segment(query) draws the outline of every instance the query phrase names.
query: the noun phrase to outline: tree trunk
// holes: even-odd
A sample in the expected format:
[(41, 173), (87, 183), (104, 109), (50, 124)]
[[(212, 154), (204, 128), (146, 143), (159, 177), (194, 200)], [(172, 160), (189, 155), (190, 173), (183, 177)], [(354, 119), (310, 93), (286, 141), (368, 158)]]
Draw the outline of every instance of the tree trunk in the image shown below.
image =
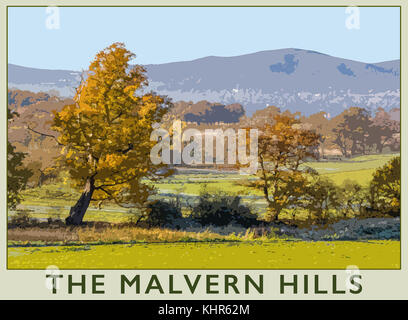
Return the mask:
[(69, 215), (65, 220), (67, 225), (78, 225), (82, 224), (82, 221), (85, 214), (90, 203), (92, 196), (93, 193), (95, 189), (94, 180), (93, 178), (88, 178), (85, 185), (84, 190), (79, 199), (75, 205), (75, 206), (71, 207)]
[(384, 145), (380, 142), (380, 143), (377, 144), (377, 151), (378, 153), (382, 153)]
[(40, 174), (37, 185), (39, 187), (41, 187), (45, 179), (45, 175), (43, 171), (40, 169), (39, 168)]

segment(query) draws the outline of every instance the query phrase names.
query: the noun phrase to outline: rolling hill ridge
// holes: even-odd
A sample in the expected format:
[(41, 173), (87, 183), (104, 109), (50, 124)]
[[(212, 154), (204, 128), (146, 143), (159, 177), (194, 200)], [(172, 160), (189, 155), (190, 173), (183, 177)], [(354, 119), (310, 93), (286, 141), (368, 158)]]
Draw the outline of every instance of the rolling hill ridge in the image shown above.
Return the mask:
[[(161, 94), (167, 95), (175, 101), (189, 101), (196, 102), (204, 100), (227, 105), (237, 103), (243, 105), (248, 115), (268, 105), (275, 105), (283, 110), (300, 111), (307, 115), (324, 110), (334, 116), (350, 106), (359, 106), (373, 111), (380, 107), (389, 110), (400, 107), (400, 61), (396, 60), (377, 63), (367, 63), (339, 58), (314, 51), (299, 49), (280, 49), (260, 52), (232, 57), (218, 57), (212, 56), (189, 61), (145, 65), (151, 89)], [(8, 87), (36, 92), (43, 91), (51, 91), (65, 97), (72, 97), (81, 72), (65, 70), (50, 70), (30, 68), (9, 64), (8, 69)]]

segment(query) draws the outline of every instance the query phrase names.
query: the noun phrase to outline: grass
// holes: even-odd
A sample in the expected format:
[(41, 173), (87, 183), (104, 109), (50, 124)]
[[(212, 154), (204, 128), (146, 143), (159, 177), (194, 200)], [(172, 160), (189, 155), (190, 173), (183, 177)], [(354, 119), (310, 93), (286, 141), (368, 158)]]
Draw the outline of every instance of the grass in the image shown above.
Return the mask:
[(327, 242), (308, 242), (279, 240), (272, 242), (261, 242), (217, 243), (213, 242), (183, 243), (172, 243), (128, 244), (37, 247), (14, 247), (8, 248), (8, 269), (43, 269), (50, 265), (54, 265), (61, 269), (209, 269), (344, 269), (353, 264), (361, 269), (400, 269), (400, 241), (378, 241), (356, 242), (339, 241)]
[[(336, 241), (324, 242), (286, 241), (281, 239), (257, 238), (251, 234), (222, 236), (208, 231), (190, 232), (158, 229), (149, 230), (127, 227), (110, 229), (105, 231), (92, 227), (72, 229), (47, 229), (40, 228), (8, 229), (8, 269), (43, 269), (50, 265), (55, 265), (62, 269), (78, 268), (91, 269), (123, 268), (128, 269), (270, 269), (342, 269), (354, 264), (361, 269), (395, 269), (400, 267), (400, 241), (374, 241), (358, 242)], [(260, 191), (247, 188), (240, 183), (243, 179), (254, 178), (233, 173), (216, 172), (208, 173), (195, 173), (178, 174), (154, 184), (159, 193), (156, 197), (168, 198), (179, 194), (184, 201), (188, 201), (198, 195), (205, 184), (207, 191), (227, 191), (245, 196), (243, 200), (262, 211), (265, 206), (263, 199), (251, 199), (250, 196), (260, 195)], [(66, 176), (62, 181), (24, 191), (21, 209), (29, 211), (32, 218), (64, 218), (68, 215), (69, 209), (79, 197), (79, 193), (70, 187)], [(332, 179), (336, 184), (341, 185), (347, 178), (367, 186), (374, 171), (396, 155), (370, 155), (337, 162), (311, 162), (306, 164)], [(129, 210), (108, 203), (99, 210), (92, 206), (87, 211), (84, 221), (103, 221), (113, 223), (126, 222), (131, 216)]]
[(58, 243), (61, 244), (68, 243), (72, 244), (97, 243), (118, 243), (141, 242), (147, 243), (164, 242), (206, 241), (240, 240), (250, 238), (250, 233), (238, 236), (224, 236), (207, 230), (203, 230), (199, 232), (190, 232), (159, 228), (148, 229), (131, 226), (112, 225), (103, 227), (69, 227), (63, 226), (56, 228), (33, 227), (21, 228), (9, 228), (8, 235), (9, 245), (26, 245), (34, 241), (42, 245), (46, 245)]
[(340, 185), (347, 179), (355, 181), (364, 186), (368, 186), (369, 183), (375, 170), (382, 166), (398, 154), (381, 154), (379, 155), (366, 155), (344, 160), (340, 162), (310, 162), (305, 164), (305, 165), (313, 168), (321, 174), (326, 176), (332, 180), (335, 184)]
[(339, 186), (343, 184), (346, 180), (350, 180), (358, 182), (361, 185), (367, 188), (372, 178), (372, 176), (376, 169), (360, 169), (362, 170), (346, 171), (334, 173), (329, 173), (323, 174), (332, 180), (335, 184)]
[[(236, 173), (218, 172), (192, 173), (177, 174), (154, 184), (158, 192), (157, 198), (167, 198), (179, 195), (183, 201), (191, 203), (205, 185), (208, 191), (226, 191), (243, 196), (246, 203), (254, 205), (254, 210), (261, 214), (266, 207), (260, 190), (256, 190), (243, 186), (241, 182), (254, 177), (243, 176)], [(64, 176), (63, 181), (45, 185), (40, 188), (32, 188), (23, 192), (23, 199), (20, 208), (29, 211), (32, 218), (64, 218), (68, 215), (70, 207), (74, 204), (79, 197), (79, 193), (70, 187), (68, 177)], [(397, 154), (384, 154), (382, 155), (370, 155), (357, 157), (343, 161), (311, 162), (304, 164), (315, 169), (320, 173), (327, 176), (340, 186), (347, 179), (356, 181), (363, 185), (367, 186), (375, 170), (383, 165)], [(130, 211), (113, 204), (114, 203), (105, 204), (100, 211), (92, 204), (85, 215), (84, 221), (106, 221), (114, 223), (127, 222), (131, 216)], [(250, 196), (260, 196), (258, 200), (254, 201)]]

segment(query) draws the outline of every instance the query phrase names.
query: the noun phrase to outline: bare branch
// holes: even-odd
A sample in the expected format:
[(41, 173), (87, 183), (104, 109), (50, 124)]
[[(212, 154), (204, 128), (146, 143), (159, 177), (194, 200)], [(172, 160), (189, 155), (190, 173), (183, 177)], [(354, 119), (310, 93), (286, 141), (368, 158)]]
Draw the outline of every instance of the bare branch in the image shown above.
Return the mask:
[(33, 132), (46, 137), (50, 137), (54, 139), (58, 144), (62, 146), (64, 144), (62, 144), (58, 141), (57, 137), (56, 137), (53, 135), (43, 133), (35, 130), (29, 127), (31, 126), (27, 125), (27, 129)]

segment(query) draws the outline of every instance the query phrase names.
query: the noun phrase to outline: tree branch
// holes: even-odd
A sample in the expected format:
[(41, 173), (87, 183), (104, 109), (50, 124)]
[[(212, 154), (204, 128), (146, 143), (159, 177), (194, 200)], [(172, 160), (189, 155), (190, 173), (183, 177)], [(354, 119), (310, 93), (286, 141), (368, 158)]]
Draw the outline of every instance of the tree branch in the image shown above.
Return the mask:
[(116, 151), (124, 154), (125, 154), (130, 151), (133, 150), (134, 146), (133, 143), (129, 143), (128, 146), (129, 147), (123, 150), (118, 150)]
[(27, 129), (31, 131), (40, 135), (53, 138), (58, 144), (62, 146), (64, 144), (62, 144), (58, 141), (57, 137), (56, 137), (53, 135), (43, 133), (35, 130), (29, 127), (31, 126), (27, 125)]
[(126, 183), (127, 183), (137, 178), (139, 176), (132, 176), (124, 180), (119, 181), (114, 183), (108, 184), (102, 184), (99, 186), (95, 187), (95, 189), (102, 189), (104, 187), (112, 187)]
[(110, 198), (114, 200), (115, 203), (119, 206), (124, 208), (128, 208), (126, 207), (119, 203), (119, 202), (113, 194), (112, 194), (103, 188), (102, 187), (98, 187), (99, 190), (101, 190), (107, 194)]
[(120, 117), (123, 113), (121, 110), (118, 115), (111, 120), (112, 123), (119, 118), (120, 118)]

